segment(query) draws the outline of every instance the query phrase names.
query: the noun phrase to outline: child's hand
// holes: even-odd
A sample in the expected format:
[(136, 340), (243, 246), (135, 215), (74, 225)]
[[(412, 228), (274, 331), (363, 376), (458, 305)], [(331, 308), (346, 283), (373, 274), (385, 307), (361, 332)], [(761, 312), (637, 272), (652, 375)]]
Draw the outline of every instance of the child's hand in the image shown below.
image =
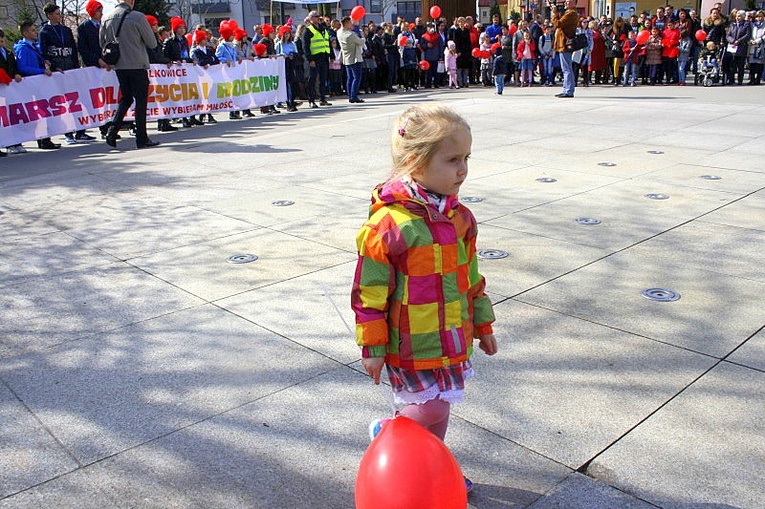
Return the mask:
[(361, 362), (366, 371), (369, 376), (373, 378), (376, 385), (380, 385), (380, 379), (382, 368), (384, 365), (385, 357), (370, 357), (368, 358), (363, 358)]
[(479, 338), (479, 348), (484, 351), (488, 355), (493, 355), (497, 353), (498, 349), (497, 342), (493, 334), (487, 334)]

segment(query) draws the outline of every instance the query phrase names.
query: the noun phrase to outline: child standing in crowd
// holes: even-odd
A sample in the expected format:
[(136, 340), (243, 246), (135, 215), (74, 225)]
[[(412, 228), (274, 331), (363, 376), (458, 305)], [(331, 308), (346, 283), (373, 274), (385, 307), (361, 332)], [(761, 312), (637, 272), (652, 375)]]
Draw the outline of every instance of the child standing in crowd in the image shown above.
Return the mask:
[(403, 64), (402, 69), (404, 76), (404, 83), (405, 91), (417, 90), (416, 84), (418, 63), (417, 59), (416, 50), (414, 46), (414, 37), (412, 36), (406, 38), (406, 43), (402, 50), (402, 58)]
[[(492, 82), (492, 73), (493, 73), (491, 45), (490, 37), (486, 36), (486, 32), (482, 32), (479, 37), (479, 48), (482, 53), (480, 60), (480, 80), (484, 86), (491, 86)], [(485, 57), (482, 55), (488, 55)]]
[[(185, 23), (181, 17), (174, 17), (170, 19), (173, 36), (165, 40), (163, 47), (163, 54), (172, 61), (177, 63), (184, 62), (193, 62), (191, 57), (188, 43), (185, 37), (187, 28)], [(184, 128), (189, 128), (196, 124), (186, 117), (182, 118), (182, 124)]]
[(285, 59), (285, 70), (287, 89), (287, 111), (292, 112), (297, 111), (297, 104), (296, 100), (297, 88), (297, 49), (292, 39), (292, 31), (288, 25), (284, 25), (279, 28), (277, 41), (275, 47), (277, 55), (283, 55)]
[(638, 45), (636, 38), (637, 32), (630, 30), (628, 33), (628, 38), (624, 43), (622, 48), (624, 65), (624, 69), (623, 86), (635, 86), (637, 73), (640, 68), (640, 53), (643, 45)]
[(553, 42), (553, 26), (548, 24), (545, 28), (545, 33), (539, 38), (538, 45), (539, 53), (542, 65), (542, 82), (544, 86), (552, 86), (554, 74), (553, 65), (554, 57)]
[(337, 38), (332, 38), (330, 42), (329, 76), (330, 80), (330, 96), (339, 96), (344, 94), (343, 89), (343, 70), (341, 49)]
[(457, 64), (456, 42), (452, 41), (448, 41), (446, 51), (445, 49), (444, 56), (445, 66), (449, 79), (449, 83), (448, 85), (450, 89), (454, 88), (459, 89), (457, 73), (458, 73)]
[(693, 41), (688, 33), (684, 33), (684, 36), (681, 40), (678, 46), (678, 52), (677, 61), (678, 69), (677, 67), (678, 85), (681, 86), (686, 86), (686, 80), (687, 70), (693, 45)]
[(507, 72), (507, 66), (503, 56), (502, 48), (500, 46), (495, 52), (493, 64), (493, 70), (492, 72), (497, 95), (502, 95)]
[(525, 31), (523, 34), (523, 40), (517, 45), (517, 59), (520, 63), (520, 67), (521, 73), (520, 77), (521, 81), (521, 86), (531, 86), (531, 82), (533, 77), (534, 63), (534, 57), (536, 50), (536, 46), (532, 39), (530, 31)]
[[(497, 353), (497, 343), (492, 330), (494, 315), (490, 300), (484, 291), (486, 280), (479, 274), (476, 253), (476, 220), (456, 195), (467, 176), (472, 140), (470, 128), (466, 121), (452, 110), (440, 105), (413, 106), (398, 118), (392, 134), (393, 169), (387, 182), (374, 189), (369, 218), (356, 236), (359, 256), (352, 292), (352, 306), (356, 315), (357, 344), (361, 346), (362, 366), (378, 385), (385, 365), (396, 401), (406, 406), (399, 413), (418, 422), (443, 441), (447, 430), (451, 405), (462, 400), (466, 380), (474, 375), (470, 361), (474, 338), (479, 339), (479, 346), (488, 356)], [(373, 439), (387, 421), (381, 420), (370, 424), (370, 435)], [(469, 492), (473, 485), (466, 477), (466, 487)]]
[(648, 68), (649, 85), (655, 85), (656, 83), (660, 68), (662, 64), (662, 44), (659, 29), (654, 26), (651, 30), (649, 38), (645, 45), (646, 51), (646, 58), (645, 63)]

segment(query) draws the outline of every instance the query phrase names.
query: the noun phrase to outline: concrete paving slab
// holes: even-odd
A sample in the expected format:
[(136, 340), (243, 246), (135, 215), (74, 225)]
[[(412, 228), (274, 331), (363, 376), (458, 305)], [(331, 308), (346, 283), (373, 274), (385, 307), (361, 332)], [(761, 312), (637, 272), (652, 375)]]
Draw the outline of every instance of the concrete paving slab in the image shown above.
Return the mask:
[(35, 208), (43, 204), (49, 204), (65, 201), (74, 201), (85, 198), (102, 196), (106, 194), (117, 193), (128, 190), (130, 187), (119, 182), (111, 181), (94, 174), (90, 171), (80, 170), (68, 171), (54, 179), (47, 176), (34, 178), (4, 186), (1, 191), (2, 195), (0, 199), (3, 203), (14, 207)]
[(214, 306), (204, 306), (171, 314), (50, 350), (14, 359), (12, 366), (3, 366), (0, 375), (47, 429), (83, 464), (88, 464), (271, 394), (332, 368), (336, 363)]
[(478, 351), (472, 361), (477, 374), (470, 384), (471, 398), (454, 410), (454, 414), (465, 418), (490, 431), (576, 470), (702, 374), (714, 364), (714, 359), (588, 322), (511, 300), (495, 305), (495, 312), (499, 318), (494, 330), (499, 342), (499, 353), (491, 358)]
[(479, 228), (477, 250), (498, 249), (509, 253), (508, 257), (500, 259), (479, 259), (479, 270), (487, 281), (487, 289), (505, 296), (510, 297), (551, 280), (610, 254), (611, 251), (554, 240), (544, 237), (491, 226), (483, 223)]
[[(749, 229), (709, 223), (699, 220), (681, 226), (640, 244), (630, 250), (630, 255), (655, 260), (661, 260), (661, 264), (669, 271), (682, 271), (685, 266), (765, 283), (765, 253), (762, 248), (765, 244), (765, 231)], [(682, 252), (682, 257), (677, 256)]]
[(745, 197), (727, 206), (709, 213), (701, 219), (705, 222), (710, 222), (735, 226), (763, 231), (765, 230), (765, 189)]
[(349, 294), (356, 266), (355, 257), (352, 261), (314, 272), (253, 291), (216, 301), (216, 305), (310, 349), (321, 353), (344, 364), (354, 362), (360, 358), (360, 351), (355, 342), (355, 318), (350, 306)]
[[(243, 234), (230, 236), (210, 242), (194, 244), (144, 257), (131, 259), (130, 264), (207, 301), (212, 301), (293, 278), (338, 263), (356, 259), (355, 254), (279, 232), (264, 228)], [(250, 253), (258, 257), (254, 262), (242, 264), (227, 263), (228, 257)]]
[(528, 507), (530, 509), (653, 509), (655, 506), (581, 474), (573, 473), (550, 493)]
[(75, 460), (24, 404), (8, 388), (4, 383), (0, 381), (0, 419), (3, 424), (0, 428), (0, 499), (54, 477), (75, 470), (79, 466)]
[(751, 508), (760, 507), (765, 496), (765, 477), (761, 466), (765, 461), (765, 442), (761, 424), (765, 416), (765, 373), (723, 362), (668, 404), (646, 422), (599, 457), (590, 465), (589, 474), (629, 493), (639, 492), (643, 498), (663, 508), (710, 507), (730, 507)]
[(765, 372), (765, 330), (761, 329), (758, 333), (749, 338), (746, 342), (725, 359), (728, 361)]
[(17, 239), (22, 241), (29, 237), (48, 234), (59, 231), (58, 229), (41, 220), (18, 209), (8, 206), (4, 206), (0, 201), (0, 234), (4, 240), (12, 240)]
[[(739, 195), (744, 195), (765, 187), (765, 173), (760, 173), (705, 166), (694, 164), (678, 164), (661, 170), (641, 175), (638, 179), (643, 180), (649, 180), (655, 183), (686, 186), (691, 187), (733, 193)], [(719, 180), (711, 180), (704, 177), (719, 177)]]
[[(695, 217), (720, 207), (736, 198), (734, 194), (683, 187), (674, 187), (633, 180), (613, 184), (557, 201), (488, 221), (487, 224), (544, 236), (569, 242), (614, 250), (623, 249), (643, 239), (652, 237)], [(600, 224), (581, 225), (574, 221), (578, 218), (592, 218), (600, 220)], [(647, 198), (647, 194), (667, 194), (670, 199), (654, 200)]]
[[(647, 256), (646, 252), (640, 253), (626, 252), (613, 255), (517, 297), (518, 300), (550, 309), (684, 348), (721, 358), (734, 349), (763, 324), (763, 311), (758, 297), (765, 289), (762, 283), (704, 270), (688, 265), (670, 267), (662, 263), (661, 259)], [(666, 288), (679, 293), (682, 298), (673, 302), (655, 302), (644, 297), (641, 292), (651, 288)]]
[(33, 351), (42, 351), (60, 343), (81, 338), (201, 304), (201, 300), (166, 284), (138, 269), (121, 264), (113, 264), (99, 267), (58, 274), (45, 278), (36, 278), (3, 288), (4, 299), (2, 305), (3, 318), (0, 322), (0, 359)]
[(64, 232), (53, 232), (45, 235), (32, 237), (22, 236), (11, 238), (4, 237), (4, 241), (0, 246), (0, 274), (4, 275), (0, 282), (0, 287), (16, 284), (30, 278), (39, 277), (48, 277), (56, 274), (84, 269), (117, 262), (118, 259), (84, 242), (79, 241)]

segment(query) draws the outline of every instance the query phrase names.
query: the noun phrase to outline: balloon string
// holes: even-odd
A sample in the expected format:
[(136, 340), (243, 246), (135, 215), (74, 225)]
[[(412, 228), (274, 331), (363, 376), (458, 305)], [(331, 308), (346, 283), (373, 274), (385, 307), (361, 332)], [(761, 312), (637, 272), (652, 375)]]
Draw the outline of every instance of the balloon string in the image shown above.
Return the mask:
[(394, 399), (392, 394), (385, 388), (383, 384), (379, 384), (378, 386), (380, 389), (382, 395), (390, 405), (394, 417), (398, 416), (398, 411), (395, 405)]
[[(334, 301), (331, 297), (328, 291), (322, 286), (321, 288), (323, 293), (327, 298), (337, 313), (340, 319), (346, 327), (351, 335), (355, 336), (354, 332), (344, 318), (338, 307)], [(383, 396), (389, 404), (391, 408), (394, 417), (398, 415), (398, 411), (396, 407), (394, 402), (393, 395), (386, 390), (383, 384), (379, 384), (378, 386), (380, 389)]]
[(338, 307), (334, 301), (331, 297), (328, 291), (322, 285), (321, 289), (324, 294), (330, 302), (333, 307), (337, 313), (340, 319), (346, 327), (350, 334), (355, 337), (355, 333), (354, 332), (344, 318)]

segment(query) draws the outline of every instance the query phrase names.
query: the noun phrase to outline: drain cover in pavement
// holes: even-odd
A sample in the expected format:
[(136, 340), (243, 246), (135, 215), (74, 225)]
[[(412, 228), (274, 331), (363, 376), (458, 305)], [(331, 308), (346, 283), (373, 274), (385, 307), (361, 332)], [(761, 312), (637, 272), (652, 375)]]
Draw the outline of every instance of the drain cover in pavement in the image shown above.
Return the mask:
[(598, 165), (606, 167), (612, 167), (617, 165), (616, 163), (610, 162), (602, 162), (598, 163)]
[(680, 294), (672, 290), (664, 288), (649, 288), (642, 291), (642, 295), (646, 298), (653, 301), (662, 302), (669, 302), (676, 301), (680, 299)]
[(651, 194), (646, 194), (645, 197), (650, 199), (657, 200), (666, 200), (670, 198), (669, 195), (665, 194), (657, 193), (649, 193)]
[(500, 259), (508, 257), (510, 255), (505, 251), (494, 249), (484, 249), (477, 252), (478, 257), (482, 259)]
[(272, 202), (272, 206), (277, 206), (281, 207), (294, 205), (295, 201), (285, 200), (279, 200), (277, 201)]
[(647, 153), (656, 155), (663, 154), (665, 153), (663, 151), (655, 150), (648, 150)]
[(226, 260), (227, 262), (233, 264), (243, 264), (252, 262), (258, 259), (258, 256), (251, 254), (238, 254), (230, 256)]
[(539, 182), (544, 183), (552, 183), (557, 182), (557, 179), (548, 177), (544, 177), (542, 178), (535, 179)]
[(581, 225), (598, 225), (602, 223), (602, 221), (598, 219), (589, 217), (579, 217), (581, 218), (577, 218), (573, 221)]
[(467, 203), (478, 203), (483, 201), (484, 199), (480, 197), (474, 196), (463, 196), (465, 197), (460, 197), (460, 201)]
[(721, 180), (722, 178), (722, 177), (715, 175), (701, 175), (699, 178), (707, 180)]

